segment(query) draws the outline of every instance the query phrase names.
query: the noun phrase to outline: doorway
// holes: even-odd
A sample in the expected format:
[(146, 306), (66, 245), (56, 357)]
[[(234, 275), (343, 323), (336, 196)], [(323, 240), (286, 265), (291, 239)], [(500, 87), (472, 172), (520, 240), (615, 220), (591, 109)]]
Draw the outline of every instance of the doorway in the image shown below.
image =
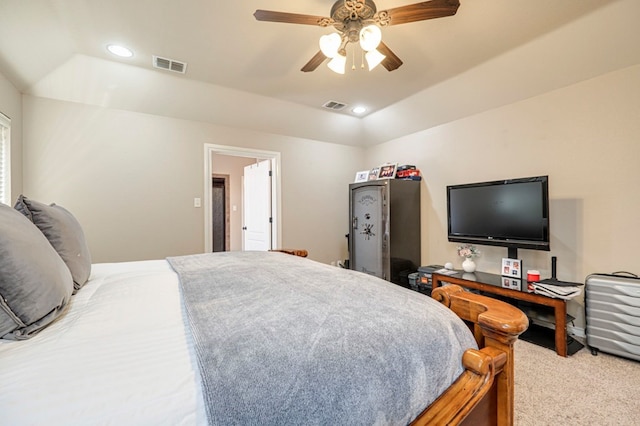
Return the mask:
[[(281, 186), (280, 169), (281, 171), (280, 152), (257, 150), (221, 145), (205, 144), (204, 149), (205, 155), (204, 176), (205, 180), (204, 207), (204, 219), (205, 243), (204, 252), (214, 252), (213, 223), (213, 198), (214, 189), (212, 183), (212, 178), (216, 169), (216, 165), (214, 159), (215, 154), (234, 157), (242, 157), (257, 160), (269, 160), (272, 173), (270, 197), (272, 209), (272, 224), (270, 240), (270, 246), (273, 248), (278, 248), (281, 240), (281, 198), (280, 194)], [(232, 210), (237, 207), (233, 205)], [(228, 231), (227, 236), (231, 235)]]
[(230, 207), (229, 176), (223, 175), (213, 174), (212, 181), (212, 226), (213, 252), (230, 251)]

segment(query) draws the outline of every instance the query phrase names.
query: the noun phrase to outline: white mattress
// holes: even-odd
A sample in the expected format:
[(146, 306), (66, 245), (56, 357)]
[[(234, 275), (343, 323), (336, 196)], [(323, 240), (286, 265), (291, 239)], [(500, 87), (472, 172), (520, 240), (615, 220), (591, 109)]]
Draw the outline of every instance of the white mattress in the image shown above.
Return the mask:
[(194, 425), (207, 424), (192, 338), (186, 326), (177, 276), (165, 260), (150, 261), (93, 265), (91, 279), (73, 298), (68, 312), (56, 322), (31, 339), (24, 341), (8, 341), (0, 339), (0, 423), (14, 425)]

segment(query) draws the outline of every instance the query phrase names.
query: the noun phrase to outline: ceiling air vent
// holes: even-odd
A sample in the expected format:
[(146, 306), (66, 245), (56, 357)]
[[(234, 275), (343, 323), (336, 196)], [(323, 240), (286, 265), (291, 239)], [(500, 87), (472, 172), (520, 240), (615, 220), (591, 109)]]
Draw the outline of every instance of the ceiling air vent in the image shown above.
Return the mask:
[(153, 66), (156, 68), (162, 69), (170, 71), (184, 74), (186, 71), (187, 64), (183, 62), (178, 61), (157, 56), (153, 56)]
[(329, 109), (335, 111), (339, 111), (345, 108), (347, 105), (343, 103), (334, 101), (327, 101), (323, 106), (323, 108)]

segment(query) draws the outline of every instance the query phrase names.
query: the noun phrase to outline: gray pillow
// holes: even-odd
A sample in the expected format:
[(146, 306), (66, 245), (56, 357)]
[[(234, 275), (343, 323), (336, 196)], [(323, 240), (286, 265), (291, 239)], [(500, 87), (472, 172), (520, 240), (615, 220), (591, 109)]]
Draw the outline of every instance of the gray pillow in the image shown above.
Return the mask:
[(37, 227), (21, 214), (10, 207), (0, 203), (0, 338), (15, 340), (28, 338), (52, 322), (63, 313), (73, 291), (73, 281), (68, 268), (54, 249)]
[(91, 272), (91, 257), (82, 227), (75, 217), (66, 209), (55, 204), (47, 205), (20, 195), (14, 207), (23, 214), (36, 225), (49, 241), (70, 270), (74, 283), (74, 292), (80, 289), (87, 281)]

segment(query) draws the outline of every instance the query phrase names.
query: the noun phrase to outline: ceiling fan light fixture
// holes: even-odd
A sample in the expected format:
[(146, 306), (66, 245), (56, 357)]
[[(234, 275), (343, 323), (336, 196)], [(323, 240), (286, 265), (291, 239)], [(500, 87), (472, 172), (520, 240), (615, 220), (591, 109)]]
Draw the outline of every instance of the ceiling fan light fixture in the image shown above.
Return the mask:
[(363, 50), (368, 52), (376, 49), (382, 40), (382, 36), (380, 28), (377, 26), (372, 24), (362, 28), (360, 32), (360, 45)]
[(327, 65), (331, 70), (339, 74), (344, 74), (345, 72), (347, 57), (342, 55), (338, 54), (336, 54)]
[(376, 49), (373, 49), (365, 54), (365, 58), (367, 62), (369, 70), (370, 71), (372, 70), (382, 62), (386, 57), (385, 55), (384, 55)]
[[(370, 52), (382, 45), (382, 50), (387, 55), (383, 65), (388, 71), (392, 71), (400, 67), (403, 63), (397, 55), (381, 42), (381, 27), (408, 23), (455, 15), (460, 5), (460, 0), (433, 0), (396, 7), (386, 10), (378, 11), (374, 0), (336, 0), (332, 6), (329, 17), (257, 9), (253, 14), (257, 21), (277, 22), (308, 25), (315, 25), (325, 28), (333, 26), (341, 36), (341, 43), (336, 53), (334, 48), (322, 48), (325, 42), (321, 41), (321, 51), (317, 52), (300, 70), (304, 72), (309, 72), (314, 70), (328, 58), (335, 59), (340, 55), (344, 56), (347, 44), (360, 44), (362, 52)], [(370, 70), (379, 63), (380, 52), (370, 55), (369, 66)], [(336, 59), (330, 67), (340, 70), (342, 59)]]
[(319, 41), (319, 45), (322, 52), (327, 58), (334, 58), (338, 53), (338, 51), (342, 42), (341, 36), (337, 33), (333, 33), (321, 36)]

